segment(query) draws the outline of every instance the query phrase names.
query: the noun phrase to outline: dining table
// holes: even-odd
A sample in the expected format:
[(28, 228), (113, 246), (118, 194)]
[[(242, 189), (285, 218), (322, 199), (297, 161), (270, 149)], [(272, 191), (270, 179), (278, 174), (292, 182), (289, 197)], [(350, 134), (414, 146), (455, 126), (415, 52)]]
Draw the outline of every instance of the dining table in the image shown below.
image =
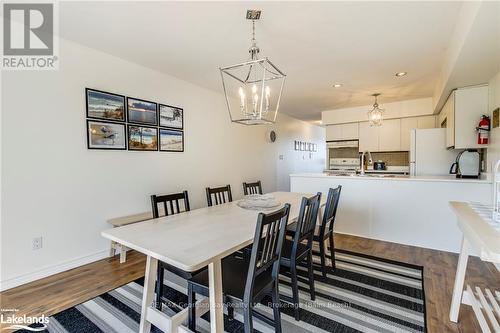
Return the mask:
[[(224, 332), (224, 322), (221, 259), (253, 242), (259, 210), (245, 209), (238, 206), (238, 201), (218, 205), (191, 210), (178, 214), (161, 217), (125, 226), (101, 231), (103, 237), (146, 255), (146, 263), (140, 323), (140, 333), (149, 332), (152, 324), (164, 332), (191, 332), (185, 325), (188, 317), (188, 307), (172, 316), (167, 315), (156, 308), (153, 303), (158, 265), (159, 261), (166, 263), (188, 272), (193, 272), (208, 266), (209, 286), (209, 297), (200, 299), (195, 302), (197, 318), (210, 310), (210, 331), (216, 333)], [(274, 192), (270, 193), (280, 205), (267, 212), (279, 209), (286, 203), (290, 203), (289, 223), (295, 222), (299, 215), (301, 199), (315, 194), (285, 192)]]

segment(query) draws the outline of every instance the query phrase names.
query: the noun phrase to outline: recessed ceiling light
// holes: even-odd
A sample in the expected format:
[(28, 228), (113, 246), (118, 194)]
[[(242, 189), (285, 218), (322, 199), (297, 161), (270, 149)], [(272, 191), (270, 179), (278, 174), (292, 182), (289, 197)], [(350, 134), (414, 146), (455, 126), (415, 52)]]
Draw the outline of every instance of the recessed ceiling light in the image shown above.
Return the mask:
[(334, 84), (333, 87), (335, 88), (339, 88), (343, 86), (343, 84), (337, 83), (338, 84)]
[(394, 75), (397, 77), (401, 77), (407, 75), (407, 72), (398, 72)]

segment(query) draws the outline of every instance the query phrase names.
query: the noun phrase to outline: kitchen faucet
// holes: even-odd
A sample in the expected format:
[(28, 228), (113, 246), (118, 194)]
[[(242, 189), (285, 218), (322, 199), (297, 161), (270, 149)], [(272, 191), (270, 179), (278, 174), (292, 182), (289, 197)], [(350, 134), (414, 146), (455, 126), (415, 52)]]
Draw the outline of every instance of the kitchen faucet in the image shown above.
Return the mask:
[(365, 166), (364, 168), (365, 154), (369, 155), (368, 156), (368, 163), (371, 164), (373, 163), (372, 157), (371, 153), (367, 150), (361, 154), (361, 169), (360, 174), (363, 175), (365, 174)]

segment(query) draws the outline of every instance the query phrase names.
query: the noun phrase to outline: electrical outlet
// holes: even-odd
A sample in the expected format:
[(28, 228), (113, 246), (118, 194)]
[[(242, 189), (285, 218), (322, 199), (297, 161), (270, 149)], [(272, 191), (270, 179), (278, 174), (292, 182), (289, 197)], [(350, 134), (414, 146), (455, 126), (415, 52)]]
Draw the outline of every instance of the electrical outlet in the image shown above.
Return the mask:
[(37, 237), (33, 238), (32, 244), (32, 248), (33, 250), (37, 250), (41, 249), (43, 245), (42, 240), (42, 236)]

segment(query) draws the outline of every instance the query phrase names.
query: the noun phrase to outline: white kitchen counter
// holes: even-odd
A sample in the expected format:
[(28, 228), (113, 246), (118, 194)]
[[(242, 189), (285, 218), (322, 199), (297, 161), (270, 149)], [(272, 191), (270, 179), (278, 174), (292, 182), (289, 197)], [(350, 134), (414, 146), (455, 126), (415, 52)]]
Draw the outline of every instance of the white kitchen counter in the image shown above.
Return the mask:
[(370, 180), (368, 181), (374, 180), (378, 181), (382, 180), (387, 181), (415, 181), (438, 182), (449, 182), (472, 183), (483, 183), (490, 184), (492, 183), (491, 179), (487, 179), (486, 177), (482, 177), (478, 179), (457, 178), (453, 175), (445, 176), (417, 176), (399, 175), (389, 176), (387, 175), (383, 176), (379, 176), (375, 175), (371, 176), (365, 175), (366, 176), (356, 175), (349, 176), (332, 175), (325, 173), (299, 173), (297, 174), (291, 174), (290, 177), (318, 178), (341, 178), (355, 180)]
[(332, 176), (321, 173), (302, 173), (290, 175), (291, 192), (312, 193), (320, 191), (326, 196), (328, 189), (342, 184), (342, 191), (335, 226), (335, 232), (410, 245), (455, 252), (460, 251), (461, 234), (456, 222), (456, 218), (449, 206), (449, 201), (454, 201), (491, 203), (492, 197), (492, 185), (490, 180), (482, 179), (458, 179), (453, 176), (427, 177), (402, 176), (390, 177)]

